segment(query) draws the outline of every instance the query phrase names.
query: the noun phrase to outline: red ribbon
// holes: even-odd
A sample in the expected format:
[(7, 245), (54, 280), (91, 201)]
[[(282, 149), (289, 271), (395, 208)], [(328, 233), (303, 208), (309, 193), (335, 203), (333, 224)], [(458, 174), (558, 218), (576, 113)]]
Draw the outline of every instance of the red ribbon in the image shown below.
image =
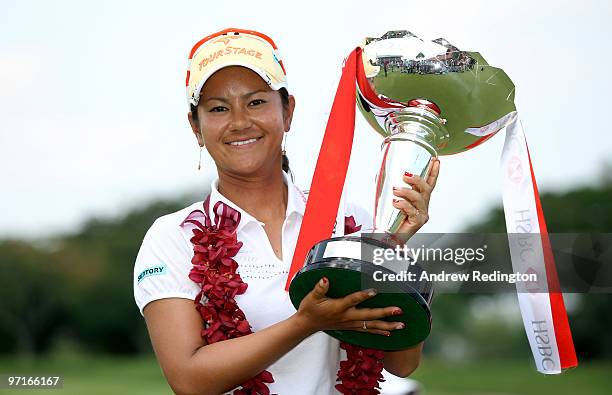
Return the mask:
[(527, 148), (527, 156), (529, 163), (530, 172), (535, 199), (535, 203), (537, 212), (543, 251), (551, 310), (551, 314), (553, 321), (553, 325), (559, 356), (561, 369), (565, 369), (577, 366), (578, 362), (568, 318), (558, 277), (554, 258), (541, 203), (528, 147)]
[(315, 169), (305, 212), (291, 266), (289, 272), (285, 290), (289, 289), (290, 283), (296, 273), (303, 267), (306, 256), (312, 246), (322, 240), (329, 238), (332, 234), (349, 163), (352, 147), (355, 124), (356, 106), (355, 107), (356, 91), (357, 59), (361, 56), (361, 48), (357, 48), (346, 58), (345, 63), (327, 124), (322, 144)]

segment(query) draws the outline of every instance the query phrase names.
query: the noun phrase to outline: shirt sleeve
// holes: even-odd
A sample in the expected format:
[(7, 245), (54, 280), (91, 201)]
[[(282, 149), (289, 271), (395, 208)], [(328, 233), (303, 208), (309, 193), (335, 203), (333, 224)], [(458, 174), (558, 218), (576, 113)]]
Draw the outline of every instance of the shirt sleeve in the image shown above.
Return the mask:
[(188, 276), (191, 269), (191, 260), (193, 252), (190, 242), (186, 238), (175, 218), (171, 216), (166, 216), (157, 219), (146, 233), (135, 262), (133, 278), (134, 298), (141, 314), (145, 306), (152, 301), (168, 298), (184, 298), (193, 300), (200, 291), (198, 284), (194, 283)]

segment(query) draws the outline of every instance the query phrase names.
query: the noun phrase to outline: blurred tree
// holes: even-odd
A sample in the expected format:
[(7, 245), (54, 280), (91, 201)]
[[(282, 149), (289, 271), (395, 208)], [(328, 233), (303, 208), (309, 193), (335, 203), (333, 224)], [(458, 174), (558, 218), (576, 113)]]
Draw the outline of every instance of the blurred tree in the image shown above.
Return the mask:
[[(81, 343), (91, 350), (115, 353), (133, 353), (150, 349), (146, 328), (134, 302), (132, 281), (134, 262), (144, 235), (155, 219), (163, 215), (179, 210), (187, 205), (188, 197), (169, 201), (159, 201), (129, 213), (122, 218), (114, 220), (94, 219), (87, 222), (79, 232), (64, 238), (62, 248), (73, 253), (73, 258), (79, 256), (78, 269), (87, 280), (79, 283), (74, 294), (79, 296), (72, 301), (71, 311), (75, 312), (75, 322), (76, 334)], [(93, 272), (94, 276), (88, 277)]]
[[(584, 187), (561, 193), (544, 193), (540, 196), (548, 230), (549, 233), (611, 233), (612, 227), (612, 179), (609, 172), (604, 172), (601, 185), (592, 187)], [(572, 309), (568, 308), (569, 319), (576, 349), (579, 359), (604, 358), (612, 358), (612, 294), (581, 294), (575, 296), (576, 306)], [(468, 226), (467, 232), (497, 233), (506, 231), (503, 209), (499, 207), (492, 210), (482, 222)]]
[[(540, 197), (549, 233), (568, 233), (591, 232), (609, 233), (612, 229), (612, 183), (607, 183), (599, 187), (586, 187), (562, 193), (542, 193)], [(470, 232), (486, 232), (490, 233), (506, 231), (503, 210), (500, 206), (491, 211), (483, 221), (472, 225), (466, 229)]]
[(47, 350), (57, 328), (65, 319), (67, 312), (62, 303), (63, 293), (62, 289), (63, 275), (49, 255), (22, 241), (6, 240), (0, 243), (0, 352), (14, 352), (25, 356), (29, 356)]
[(86, 222), (78, 232), (42, 242), (0, 241), (0, 353), (16, 353), (27, 355), (47, 351), (61, 336), (68, 336), (82, 348), (87, 350), (117, 353), (132, 353), (151, 349), (146, 329), (134, 303), (132, 288), (133, 266), (140, 244), (147, 230), (156, 218), (180, 209), (197, 199), (187, 195), (178, 199), (155, 202), (115, 219), (93, 219)]

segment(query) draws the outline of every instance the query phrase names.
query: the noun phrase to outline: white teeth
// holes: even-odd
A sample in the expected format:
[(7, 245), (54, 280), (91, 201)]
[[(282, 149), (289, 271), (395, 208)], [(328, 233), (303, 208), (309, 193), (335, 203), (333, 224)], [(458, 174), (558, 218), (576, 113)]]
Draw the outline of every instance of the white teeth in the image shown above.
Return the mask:
[(257, 141), (257, 138), (252, 138), (252, 139), (241, 141), (234, 142), (228, 143), (233, 146), (238, 146), (247, 144), (252, 143)]

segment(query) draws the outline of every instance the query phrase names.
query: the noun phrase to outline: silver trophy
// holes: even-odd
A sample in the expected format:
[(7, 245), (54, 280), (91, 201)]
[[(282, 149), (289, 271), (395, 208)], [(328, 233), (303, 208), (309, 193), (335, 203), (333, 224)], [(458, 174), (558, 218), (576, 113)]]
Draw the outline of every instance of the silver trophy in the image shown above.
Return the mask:
[(407, 257), (378, 266), (371, 257), (376, 250), (391, 248), (399, 239), (395, 236), (406, 215), (393, 206), (393, 186), (405, 185), (403, 175), (407, 172), (426, 178), (433, 157), (455, 154), (478, 146), (514, 120), (516, 114), (514, 102), (514, 85), (503, 70), (488, 65), (479, 53), (461, 51), (444, 39), (425, 41), (406, 30), (388, 32), (379, 38), (367, 38), (357, 52), (357, 104), (369, 124), (383, 136), (381, 165), (377, 178), (373, 230), (373, 235), (347, 236), (320, 241), (310, 250), (304, 266), (291, 282), (290, 297), (296, 309), (302, 299), (322, 276), (329, 278), (331, 286), (327, 296), (340, 297), (359, 290), (373, 286), (383, 290), (377, 296), (362, 303), (362, 307), (399, 306), (404, 313), (389, 320), (406, 322), (406, 329), (393, 331), (390, 337), (355, 331), (325, 331), (330, 335), (353, 344), (386, 350), (398, 350), (413, 346), (427, 337), (431, 329), (431, 316), (430, 305), (433, 292), (431, 282), (424, 280), (374, 284), (372, 280), (377, 270), (392, 274), (411, 271), (418, 280), (423, 269)]
[(514, 85), (502, 69), (490, 66), (479, 53), (462, 51), (442, 38), (431, 41), (425, 41), (406, 30), (388, 32), (379, 38), (367, 38), (362, 46), (362, 64), (358, 65), (357, 92), (357, 104), (369, 124), (384, 137), (382, 161), (377, 179), (374, 232), (396, 233), (406, 214), (392, 206), (392, 187), (403, 184), (403, 175), (406, 171), (425, 178), (431, 160), (437, 156), (455, 154), (476, 147), (514, 120), (516, 113), (514, 102)]

